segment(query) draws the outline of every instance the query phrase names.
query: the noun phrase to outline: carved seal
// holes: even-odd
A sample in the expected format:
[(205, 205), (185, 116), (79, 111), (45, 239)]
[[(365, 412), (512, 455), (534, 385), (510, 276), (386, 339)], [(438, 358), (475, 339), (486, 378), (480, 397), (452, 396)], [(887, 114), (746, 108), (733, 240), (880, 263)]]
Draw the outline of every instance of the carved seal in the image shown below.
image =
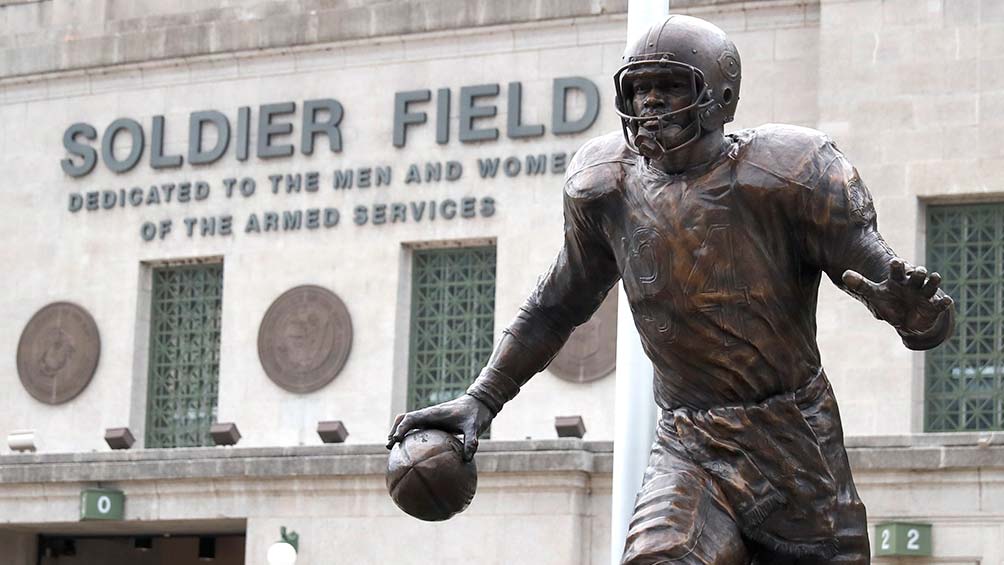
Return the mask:
[(306, 285), (290, 289), (277, 298), (267, 311), (260, 325), (258, 337), (258, 352), (263, 368), (270, 379), (285, 390), (298, 393), (309, 393), (324, 387), (335, 378), (345, 365), (350, 351), (352, 339), (352, 327), (350, 315), (343, 301), (332, 292), (319, 286)]
[(17, 370), (23, 386), (35, 398), (44, 403), (56, 405), (71, 400), (86, 388), (95, 373), (100, 353), (100, 339), (98, 329), (92, 316), (78, 305), (66, 302), (56, 302), (43, 307), (29, 321), (22, 332), (17, 351)]
[(616, 287), (609, 292), (607, 297), (589, 321), (577, 328), (549, 366), (550, 371), (563, 380), (580, 383), (595, 381), (612, 372), (616, 366), (617, 292)]

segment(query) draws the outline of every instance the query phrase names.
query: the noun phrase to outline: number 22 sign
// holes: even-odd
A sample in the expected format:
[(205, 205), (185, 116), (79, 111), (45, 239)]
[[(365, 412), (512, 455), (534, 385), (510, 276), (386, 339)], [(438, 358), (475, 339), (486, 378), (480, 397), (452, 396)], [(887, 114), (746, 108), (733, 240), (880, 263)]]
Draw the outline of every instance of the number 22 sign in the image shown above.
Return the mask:
[(876, 525), (874, 542), (875, 556), (932, 556), (932, 528), (930, 524), (888, 522)]

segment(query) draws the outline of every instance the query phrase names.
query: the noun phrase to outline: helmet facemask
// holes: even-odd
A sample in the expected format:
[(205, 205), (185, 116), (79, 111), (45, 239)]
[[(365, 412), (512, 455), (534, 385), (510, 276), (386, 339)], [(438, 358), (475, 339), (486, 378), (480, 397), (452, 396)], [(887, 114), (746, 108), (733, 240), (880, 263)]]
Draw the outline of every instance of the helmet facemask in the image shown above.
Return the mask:
[[(672, 55), (668, 53), (647, 54), (644, 59), (631, 61), (620, 68), (614, 76), (617, 105), (615, 110), (621, 119), (622, 129), (628, 147), (633, 151), (649, 159), (657, 160), (668, 154), (679, 150), (697, 141), (703, 134), (702, 117), (714, 101), (702, 71), (697, 67), (669, 59)], [(690, 84), (690, 102), (682, 108), (671, 108), (666, 112), (650, 115), (644, 115), (643, 109), (634, 107), (634, 82), (648, 74), (664, 78), (669, 74), (685, 76)], [(677, 143), (667, 145), (668, 129), (682, 127), (687, 139)], [(688, 122), (681, 126), (676, 119), (681, 115), (689, 117)]]

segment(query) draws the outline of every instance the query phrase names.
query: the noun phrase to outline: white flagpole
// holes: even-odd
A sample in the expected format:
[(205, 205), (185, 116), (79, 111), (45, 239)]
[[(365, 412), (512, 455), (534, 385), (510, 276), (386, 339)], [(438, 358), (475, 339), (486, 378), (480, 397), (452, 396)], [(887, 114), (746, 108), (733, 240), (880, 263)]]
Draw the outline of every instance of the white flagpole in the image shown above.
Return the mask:
[[(640, 487), (654, 437), (657, 414), (653, 390), (653, 368), (642, 348), (622, 283), (618, 291), (617, 367), (615, 389), (615, 418), (611, 521), (611, 565), (620, 565), (630, 520), (633, 513), (635, 495)], [(627, 45), (669, 13), (669, 0), (629, 0), (628, 13)]]

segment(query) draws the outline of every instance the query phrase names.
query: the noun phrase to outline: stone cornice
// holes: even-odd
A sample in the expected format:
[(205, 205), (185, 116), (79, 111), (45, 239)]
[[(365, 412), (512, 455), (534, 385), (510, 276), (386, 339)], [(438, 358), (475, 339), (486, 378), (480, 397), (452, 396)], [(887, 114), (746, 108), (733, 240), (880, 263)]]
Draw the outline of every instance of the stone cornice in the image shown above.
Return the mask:
[[(155, 449), (131, 451), (5, 455), (0, 458), (0, 484), (112, 481), (178, 480), (208, 478), (274, 478), (384, 475), (387, 453), (382, 445), (351, 445), (292, 447)], [(997, 434), (992, 441), (982, 441), (977, 434), (959, 434), (948, 443), (934, 444), (932, 436), (899, 436), (882, 440), (850, 438), (849, 458), (856, 473), (992, 469), (1004, 471), (1004, 444)], [(521, 441), (487, 441), (482, 443), (477, 460), (480, 473), (583, 473), (591, 475), (609, 475), (612, 471), (612, 443), (561, 439)]]
[(92, 3), (84, 0), (74, 9), (49, 1), (0, 6), (0, 77), (14, 77), (210, 55), (273, 49), (405, 35), (626, 13), (627, 0), (586, 0), (566, 2), (532, 0), (501, 2), (494, 0), (377, 0), (364, 2), (347, 0), (305, 0), (234, 3), (206, 0), (198, 10), (173, 12), (152, 3), (124, 0)]

